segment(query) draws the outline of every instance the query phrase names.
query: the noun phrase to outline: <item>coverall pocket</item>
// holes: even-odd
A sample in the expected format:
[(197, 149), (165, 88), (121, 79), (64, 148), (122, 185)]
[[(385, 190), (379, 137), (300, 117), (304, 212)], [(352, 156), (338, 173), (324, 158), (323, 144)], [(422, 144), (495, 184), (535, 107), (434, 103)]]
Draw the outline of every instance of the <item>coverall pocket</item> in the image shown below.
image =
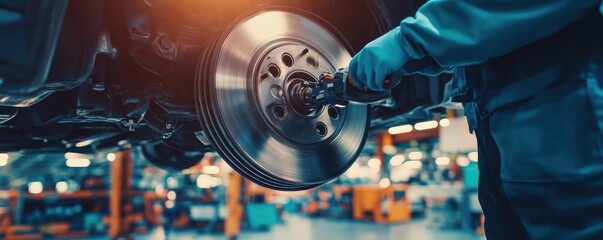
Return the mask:
[(594, 99), (587, 82), (582, 79), (567, 82), (551, 87), (528, 100), (503, 107), (492, 112), (490, 123), (491, 134), (499, 149), (501, 157), (501, 180), (511, 182), (552, 182), (581, 180), (594, 176), (603, 174), (602, 147), (603, 140), (594, 103), (603, 104), (603, 93), (598, 99)]

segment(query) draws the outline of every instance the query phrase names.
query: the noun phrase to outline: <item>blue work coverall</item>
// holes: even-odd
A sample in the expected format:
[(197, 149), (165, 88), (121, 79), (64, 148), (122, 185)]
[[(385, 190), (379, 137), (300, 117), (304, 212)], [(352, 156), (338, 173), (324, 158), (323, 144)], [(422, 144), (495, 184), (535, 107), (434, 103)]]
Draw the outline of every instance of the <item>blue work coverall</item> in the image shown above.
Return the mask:
[(471, 130), (478, 137), (480, 174), (479, 197), (485, 216), (486, 235), (488, 239), (603, 239), (603, 5), (601, 0), (431, 0), (420, 8), (415, 16), (401, 21), (401, 40), (403, 52), (413, 61), (430, 58), (437, 64), (423, 70), (430, 73), (453, 69), (453, 99), (463, 102)]

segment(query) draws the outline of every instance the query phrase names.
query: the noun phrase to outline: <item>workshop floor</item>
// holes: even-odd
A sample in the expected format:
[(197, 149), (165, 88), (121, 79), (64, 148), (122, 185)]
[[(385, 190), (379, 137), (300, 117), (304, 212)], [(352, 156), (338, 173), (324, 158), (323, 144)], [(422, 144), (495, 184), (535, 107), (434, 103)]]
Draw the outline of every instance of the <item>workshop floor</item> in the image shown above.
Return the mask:
[[(428, 223), (424, 220), (417, 220), (406, 223), (398, 224), (380, 224), (365, 222), (319, 218), (310, 218), (293, 215), (290, 215), (285, 218), (286, 223), (275, 226), (269, 231), (261, 231), (253, 232), (245, 231), (240, 235), (238, 239), (243, 240), (352, 240), (404, 240), (408, 239), (435, 240), (480, 240), (486, 238), (472, 232), (457, 230), (445, 230), (429, 228)], [(179, 230), (174, 232), (170, 235), (170, 239), (187, 240), (225, 240), (224, 235), (213, 235), (203, 234), (194, 230)], [(135, 239), (146, 239), (161, 240), (165, 239), (162, 228), (160, 228), (148, 234), (140, 234), (134, 235)]]

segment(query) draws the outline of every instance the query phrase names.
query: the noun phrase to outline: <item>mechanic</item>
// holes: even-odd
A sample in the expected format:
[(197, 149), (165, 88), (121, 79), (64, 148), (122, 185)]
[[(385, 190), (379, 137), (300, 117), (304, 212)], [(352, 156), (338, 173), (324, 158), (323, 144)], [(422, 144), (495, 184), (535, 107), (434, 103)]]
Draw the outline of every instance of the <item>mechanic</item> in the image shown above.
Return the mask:
[(420, 61), (428, 60), (434, 64), (418, 72), (431, 75), (453, 71), (453, 100), (463, 102), (471, 131), (477, 136), (479, 152), (479, 199), (485, 215), (485, 228), (487, 239), (603, 239), (603, 36), (603, 5), (601, 0), (431, 0), (420, 8), (415, 16), (404, 19), (398, 27), (370, 43), (352, 59), (349, 69), (356, 86), (366, 86), (373, 90), (382, 90), (386, 76), (400, 74), (404, 67)]

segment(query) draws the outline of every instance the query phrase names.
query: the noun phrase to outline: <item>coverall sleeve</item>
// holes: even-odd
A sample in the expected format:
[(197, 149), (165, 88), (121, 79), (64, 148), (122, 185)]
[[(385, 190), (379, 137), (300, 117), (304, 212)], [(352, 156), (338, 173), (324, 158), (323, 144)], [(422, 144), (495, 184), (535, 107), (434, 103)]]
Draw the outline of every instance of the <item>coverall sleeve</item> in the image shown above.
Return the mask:
[(422, 59), (426, 57), (431, 57), (442, 66), (447, 67), (462, 66), (481, 63), (491, 58), (507, 54), (518, 48), (536, 41), (554, 33), (591, 11), (596, 11), (599, 7), (603, 12), (603, 5), (599, 6), (602, 0), (430, 0), (419, 9), (414, 17), (408, 17), (401, 22), (401, 43), (406, 55), (411, 59)]

